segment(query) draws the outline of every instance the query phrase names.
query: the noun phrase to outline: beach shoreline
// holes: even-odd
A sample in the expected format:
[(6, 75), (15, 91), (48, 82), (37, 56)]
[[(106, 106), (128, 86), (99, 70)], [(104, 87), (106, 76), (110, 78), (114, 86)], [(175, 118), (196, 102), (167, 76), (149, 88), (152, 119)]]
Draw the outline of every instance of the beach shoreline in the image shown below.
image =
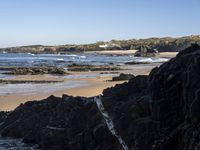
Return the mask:
[[(18, 88), (13, 92), (8, 92), (3, 95), (0, 95), (0, 110), (7, 111), (13, 110), (19, 105), (28, 101), (41, 100), (46, 98), (51, 95), (59, 96), (60, 98), (64, 94), (74, 96), (92, 97), (97, 95), (102, 94), (103, 90), (107, 88), (115, 86), (116, 84), (120, 84), (127, 81), (116, 81), (108, 82), (108, 80), (111, 80), (113, 76), (117, 76), (121, 73), (137, 75), (148, 75), (151, 70), (155, 67), (160, 65), (162, 63), (155, 63), (151, 64), (123, 65), (118, 66), (122, 70), (118, 70), (110, 71), (112, 70), (90, 71), (72, 71), (65, 75), (55, 75), (47, 74), (29, 75), (31, 74), (23, 75), (12, 75), (10, 80), (14, 81), (21, 82), (19, 81), (27, 82), (27, 88), (29, 88), (28, 83), (29, 81), (33, 82), (40, 83), (40, 81), (44, 82), (49, 81), (58, 82), (57, 88), (53, 86), (57, 83), (48, 84), (44, 86), (45, 90), (41, 90), (40, 84), (34, 88), (40, 87), (32, 93), (30, 92), (20, 93)], [(135, 50), (125, 51), (115, 51), (103, 51), (97, 54), (110, 55), (110, 54), (114, 55), (127, 55), (134, 54)], [(168, 53), (163, 53), (158, 57), (174, 57), (176, 53), (170, 52)], [(22, 92), (27, 90), (25, 85), (22, 91)], [(0, 87), (5, 87), (1, 82)], [(111, 64), (110, 67), (114, 67)], [(95, 51), (91, 53), (96, 53)], [(35, 83), (30, 83), (33, 84)]]
[[(33, 93), (21, 93), (16, 91), (2, 95), (0, 95), (0, 110), (5, 111), (13, 110), (15, 108), (22, 103), (29, 101), (37, 100), (41, 100), (46, 98), (51, 95), (52, 95), (60, 97), (64, 94), (72, 96), (75, 96), (90, 97), (102, 94), (103, 90), (107, 88), (115, 86), (116, 84), (120, 84), (126, 82), (127, 82), (127, 80), (123, 81), (115, 81), (109, 82), (110, 79), (111, 81), (113, 76), (118, 76), (120, 73), (133, 74), (136, 76), (139, 75), (148, 75), (152, 68), (153, 68), (159, 64), (154, 64), (156, 65), (133, 65), (127, 66), (129, 65), (120, 66), (125, 69), (124, 70), (120, 70), (116, 72), (110, 71), (102, 71), (80, 72), (70, 72), (70, 74), (65, 76), (45, 75), (18, 75), (13, 77), (12, 80), (21, 81), (19, 80), (27, 81), (31, 80), (32, 81), (45, 81), (49, 80), (56, 81), (63, 81), (63, 84), (72, 83), (72, 86), (73, 82), (78, 83), (77, 86), (73, 86), (70, 87), (66, 86), (62, 86), (57, 89), (53, 86), (57, 83), (47, 84), (47, 91), (49, 88), (49, 92), (45, 92), (39, 89), (37, 90)], [(26, 90), (24, 86), (24, 91)], [(55, 90), (51, 89), (55, 88)]]

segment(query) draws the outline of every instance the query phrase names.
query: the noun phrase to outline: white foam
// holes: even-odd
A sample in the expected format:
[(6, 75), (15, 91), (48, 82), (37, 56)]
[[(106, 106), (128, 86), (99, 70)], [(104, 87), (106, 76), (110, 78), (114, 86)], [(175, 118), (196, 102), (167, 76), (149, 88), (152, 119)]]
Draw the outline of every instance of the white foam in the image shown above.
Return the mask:
[(72, 57), (77, 57), (79, 55), (72, 54), (68, 54), (70, 55), (65, 55), (63, 56)]
[(137, 58), (136, 57), (135, 62), (148, 63), (161, 63), (166, 62), (170, 59), (164, 58), (145, 58), (141, 57), (143, 58)]
[(26, 53), (29, 55), (35, 56), (34, 55), (36, 54), (30, 53)]
[(87, 56), (81, 56), (78, 58), (83, 59), (87, 58), (85, 57)]
[(58, 58), (57, 61), (64, 61), (64, 59), (62, 58)]

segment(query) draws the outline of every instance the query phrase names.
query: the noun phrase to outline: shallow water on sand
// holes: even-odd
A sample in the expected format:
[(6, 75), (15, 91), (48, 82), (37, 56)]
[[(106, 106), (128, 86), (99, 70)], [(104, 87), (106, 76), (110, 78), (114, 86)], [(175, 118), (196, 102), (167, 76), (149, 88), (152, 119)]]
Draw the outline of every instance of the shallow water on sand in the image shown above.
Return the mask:
[(33, 84), (0, 84), (0, 96), (4, 96), (12, 94), (27, 95), (34, 95), (38, 93), (48, 94), (48, 93), (50, 94), (57, 91), (64, 89), (69, 89), (73, 88), (88, 85), (83, 81), (65, 81), (67, 82), (57, 83)]

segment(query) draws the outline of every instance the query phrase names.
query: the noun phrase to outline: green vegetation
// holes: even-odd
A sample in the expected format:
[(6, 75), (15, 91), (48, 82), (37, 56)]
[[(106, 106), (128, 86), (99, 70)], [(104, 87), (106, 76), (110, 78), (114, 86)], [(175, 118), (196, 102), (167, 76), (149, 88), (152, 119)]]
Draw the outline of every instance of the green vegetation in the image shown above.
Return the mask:
[(57, 53), (61, 52), (65, 53), (70, 52), (94, 51), (111, 50), (123, 50), (138, 49), (142, 46), (147, 46), (160, 52), (171, 52), (171, 51), (175, 52), (180, 51), (184, 49), (194, 43), (200, 44), (200, 35), (195, 35), (197, 36), (189, 36), (178, 38), (173, 38), (169, 37), (159, 38), (138, 39), (122, 40), (112, 40), (108, 42), (104, 42), (100, 41), (95, 43), (90, 44), (76, 45), (65, 45), (51, 46), (35, 45), (18, 47), (14, 47), (10, 48), (0, 49), (0, 51), (15, 52), (21, 52), (42, 53)]

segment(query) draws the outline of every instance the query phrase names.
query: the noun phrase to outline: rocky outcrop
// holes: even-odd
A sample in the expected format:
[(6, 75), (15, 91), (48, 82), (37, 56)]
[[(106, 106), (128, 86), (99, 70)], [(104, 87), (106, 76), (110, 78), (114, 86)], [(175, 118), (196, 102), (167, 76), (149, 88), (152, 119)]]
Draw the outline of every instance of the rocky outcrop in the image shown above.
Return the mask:
[(10, 79), (6, 79), (8, 80), (2, 79), (0, 79), (0, 84), (21, 84), (30, 83), (37, 84), (52, 83), (57, 83), (64, 82), (64, 80), (18, 80), (12, 79), (14, 80)]
[(133, 74), (126, 74), (122, 73), (118, 76), (111, 77), (113, 78), (112, 79), (111, 81), (120, 81), (129, 80), (135, 77)]
[(136, 49), (136, 50), (140, 49), (141, 45), (149, 47), (151, 47), (151, 49), (157, 49), (159, 53), (160, 52), (178, 52), (190, 46), (190, 44), (195, 43), (200, 44), (200, 35), (195, 35), (197, 36), (189, 36), (177, 38), (166, 37), (162, 38), (156, 38), (140, 39), (120, 40), (112, 40), (108, 42), (99, 42), (91, 44), (77, 45), (62, 45), (52, 46), (36, 45), (26, 46), (16, 47), (6, 48), (0, 49), (0, 51), (4, 52), (17, 53), (19, 52), (24, 53), (58, 53), (65, 54), (71, 52), (78, 52), (93, 51), (114, 50), (125, 50)]
[(169, 61), (165, 63), (158, 68), (153, 69), (149, 76), (137, 76), (129, 80), (129, 82), (104, 90), (102, 97), (95, 98), (72, 97), (65, 95), (61, 98), (52, 96), (42, 101), (38, 101), (28, 102), (18, 107), (6, 117), (0, 127), (1, 136), (23, 137), (25, 142), (32, 143), (38, 143), (42, 149), (46, 149), (51, 150), (55, 149), (84, 150), (114, 150), (112, 149), (120, 150), (124, 149), (135, 150), (200, 150), (200, 129), (199, 125), (200, 119), (200, 83), (200, 74), (199, 70), (200, 66), (200, 46), (196, 45), (195, 44), (183, 51)]
[(135, 51), (137, 52), (133, 55), (136, 57), (154, 57), (158, 55), (158, 51), (149, 47), (150, 46), (141, 46), (138, 51)]
[(8, 68), (3, 67), (5, 68), (0, 68), (0, 70), (8, 71), (3, 73), (3, 74), (12, 75), (25, 75), (29, 74), (33, 75), (44, 74), (56, 74), (63, 75), (67, 74), (65, 70), (63, 68), (51, 67), (6, 67)]
[(28, 102), (25, 104), (20, 106), (14, 111), (10, 114), (2, 126), (0, 127), (2, 136), (6, 136), (18, 138), (20, 137), (24, 137), (24, 142), (29, 143), (38, 143), (42, 149), (55, 150), (63, 150), (67, 149), (71, 150), (86, 149), (84, 150), (103, 149), (107, 150), (116, 149), (121, 149), (121, 146), (113, 135), (109, 131), (98, 109), (96, 104), (90, 99), (83, 98), (79, 97), (75, 98), (65, 95), (61, 98), (51, 96), (45, 100), (37, 102)]
[(78, 64), (74, 63), (70, 65), (69, 64), (67, 70), (70, 71), (76, 72), (83, 71), (113, 71), (122, 70), (121, 68), (117, 66), (105, 65), (98, 65), (82, 64)]
[(7, 112), (2, 112), (4, 111), (0, 112), (0, 124), (2, 124), (7, 117), (9, 113)]

